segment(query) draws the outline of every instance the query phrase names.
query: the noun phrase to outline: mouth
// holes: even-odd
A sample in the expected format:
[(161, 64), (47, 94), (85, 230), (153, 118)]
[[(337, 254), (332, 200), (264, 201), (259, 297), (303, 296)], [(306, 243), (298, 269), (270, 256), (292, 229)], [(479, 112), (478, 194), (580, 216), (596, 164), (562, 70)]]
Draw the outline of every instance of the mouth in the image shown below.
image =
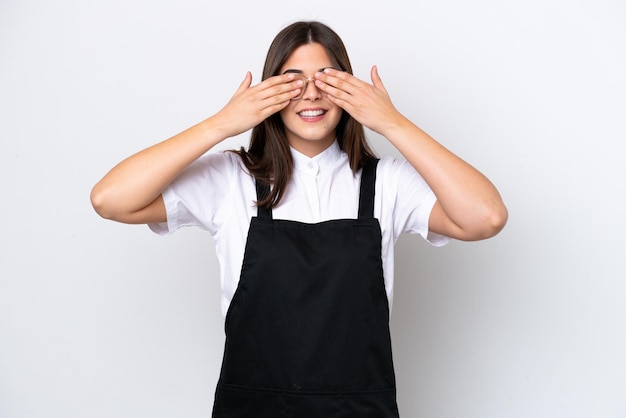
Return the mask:
[(326, 110), (320, 109), (307, 109), (297, 113), (301, 118), (306, 119), (316, 119), (321, 117), (326, 114)]

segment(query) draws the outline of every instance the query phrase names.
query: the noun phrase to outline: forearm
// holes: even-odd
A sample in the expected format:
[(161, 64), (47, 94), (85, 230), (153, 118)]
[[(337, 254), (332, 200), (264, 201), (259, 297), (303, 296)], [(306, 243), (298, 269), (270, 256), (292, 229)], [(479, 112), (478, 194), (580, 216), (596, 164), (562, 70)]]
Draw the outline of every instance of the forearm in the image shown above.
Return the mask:
[(469, 164), (451, 152), (414, 124), (399, 114), (396, 119), (385, 130), (385, 136), (420, 174), (430, 186), (437, 198), (439, 206), (445, 216), (433, 219), (430, 226), (437, 232), (460, 239), (467, 240), (483, 239), (494, 235), (502, 229), (507, 219), (507, 211), (499, 193), (492, 183), (481, 173)]
[(329, 69), (316, 74), (316, 86), (326, 93), (328, 98), (345, 110), (360, 123), (385, 137), (395, 146), (426, 181), (437, 197), (437, 203), (431, 212), (429, 227), (432, 231), (454, 238), (466, 240), (482, 239), (497, 234), (507, 221), (507, 211), (496, 189), (486, 177), (440, 144), (396, 110), (378, 74), (377, 66), (373, 66), (371, 70), (372, 84), (368, 84), (345, 72)]
[(226, 137), (226, 133), (212, 117), (164, 141), (139, 152), (129, 157), (118, 164), (105, 175), (93, 188), (91, 194), (91, 201), (97, 213), (106, 218), (124, 222), (128, 219), (132, 219), (132, 215), (141, 211), (157, 199), (168, 184), (186, 167)]
[[(97, 212), (103, 217), (124, 222), (140, 223), (146, 221), (153, 222), (164, 217), (162, 203), (158, 198), (167, 185), (186, 167), (223, 140), (249, 130), (288, 105), (290, 101), (299, 91), (300, 86), (291, 74), (272, 77), (251, 88), (252, 76), (248, 71), (236, 92), (227, 104), (215, 115), (169, 139), (142, 151), (126, 159), (115, 167), (98, 183), (94, 187), (91, 194), (92, 203)], [(159, 203), (161, 207), (155, 207)]]

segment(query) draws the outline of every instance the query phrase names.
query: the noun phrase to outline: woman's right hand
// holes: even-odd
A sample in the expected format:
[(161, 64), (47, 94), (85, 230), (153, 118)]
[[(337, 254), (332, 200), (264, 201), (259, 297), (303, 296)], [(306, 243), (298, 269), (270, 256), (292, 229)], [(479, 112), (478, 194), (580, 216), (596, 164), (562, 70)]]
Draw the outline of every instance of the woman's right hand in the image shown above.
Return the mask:
[(294, 80), (294, 74), (289, 73), (271, 77), (252, 87), (252, 74), (248, 71), (246, 76), (228, 103), (216, 114), (212, 118), (217, 125), (222, 127), (225, 138), (235, 136), (255, 127), (270, 116), (286, 107), (294, 97), (298, 95), (302, 86), (302, 80)]
[(97, 213), (105, 218), (127, 223), (145, 223), (165, 221), (166, 216), (161, 194), (164, 189), (177, 175), (194, 161), (226, 138), (240, 134), (259, 124), (266, 118), (286, 107), (291, 99), (297, 96), (301, 82), (293, 80), (293, 74), (285, 74), (269, 78), (251, 88), (252, 77), (249, 71), (232, 98), (218, 113), (166, 140), (141, 151), (125, 159), (110, 170), (92, 189), (91, 198), (92, 204)]

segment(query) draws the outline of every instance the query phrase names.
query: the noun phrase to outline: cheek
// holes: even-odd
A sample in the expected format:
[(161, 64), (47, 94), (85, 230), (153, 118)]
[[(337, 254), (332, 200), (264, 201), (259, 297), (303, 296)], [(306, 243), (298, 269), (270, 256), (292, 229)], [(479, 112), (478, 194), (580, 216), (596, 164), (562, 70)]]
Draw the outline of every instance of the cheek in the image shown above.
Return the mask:
[(335, 111), (333, 112), (332, 121), (331, 123), (336, 127), (339, 123), (343, 114), (343, 110), (339, 108)]
[(293, 114), (293, 112), (288, 110), (291, 106), (291, 104), (285, 108), (280, 111), (279, 110), (279, 115), (284, 125), (286, 121), (287, 121), (291, 114), (292, 116)]

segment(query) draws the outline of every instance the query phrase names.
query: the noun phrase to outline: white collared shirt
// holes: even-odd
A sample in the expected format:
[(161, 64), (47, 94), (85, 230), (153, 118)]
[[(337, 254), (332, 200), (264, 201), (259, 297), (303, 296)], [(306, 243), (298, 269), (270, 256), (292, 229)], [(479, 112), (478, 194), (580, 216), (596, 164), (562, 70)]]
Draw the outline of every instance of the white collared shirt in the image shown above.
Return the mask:
[[(221, 308), (225, 316), (238, 283), (250, 220), (257, 213), (255, 184), (237, 155), (229, 152), (207, 153), (183, 171), (162, 193), (167, 213), (167, 223), (148, 225), (155, 232), (164, 236), (182, 227), (195, 226), (209, 231), (215, 241), (218, 260), (220, 264)], [(353, 174), (346, 155), (336, 143), (311, 159), (292, 149), (294, 171), (281, 202), (273, 211), (273, 219), (284, 219), (310, 223), (357, 217), (361, 172)], [(380, 222), (382, 233), (382, 256), (385, 285), (390, 307), (392, 302), (394, 271), (394, 246), (401, 233), (419, 234), (433, 245), (444, 245), (450, 238), (428, 232), (428, 220), (436, 198), (427, 184), (411, 165), (403, 159), (392, 157), (382, 157), (377, 167), (376, 190), (374, 205), (374, 215)]]

